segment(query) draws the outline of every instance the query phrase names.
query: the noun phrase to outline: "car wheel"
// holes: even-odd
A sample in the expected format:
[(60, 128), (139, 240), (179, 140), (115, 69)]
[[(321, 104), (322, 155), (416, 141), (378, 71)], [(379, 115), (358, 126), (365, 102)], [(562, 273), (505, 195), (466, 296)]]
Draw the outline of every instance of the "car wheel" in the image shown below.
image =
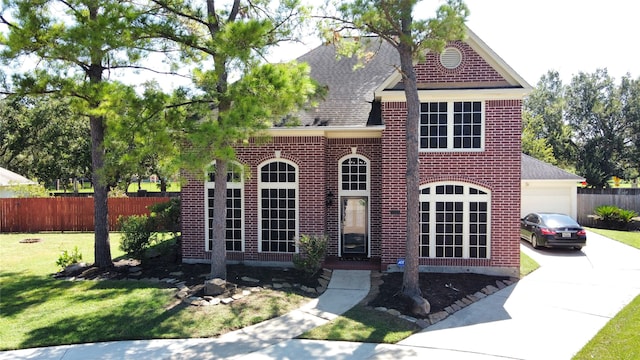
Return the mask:
[(581, 246), (577, 246), (573, 248), (575, 251), (579, 251), (583, 248)]
[(540, 246), (538, 244), (537, 237), (534, 233), (531, 238), (531, 243), (533, 248), (536, 249), (540, 248)]

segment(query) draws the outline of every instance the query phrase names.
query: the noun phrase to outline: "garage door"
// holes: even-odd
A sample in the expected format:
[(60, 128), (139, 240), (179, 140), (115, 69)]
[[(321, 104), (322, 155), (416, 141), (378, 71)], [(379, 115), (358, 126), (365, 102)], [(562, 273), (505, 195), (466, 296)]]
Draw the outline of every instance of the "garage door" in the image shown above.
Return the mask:
[(557, 212), (572, 215), (570, 189), (563, 187), (535, 187), (535, 184), (527, 187), (526, 186), (522, 188), (521, 199), (521, 217), (522, 217), (531, 212)]

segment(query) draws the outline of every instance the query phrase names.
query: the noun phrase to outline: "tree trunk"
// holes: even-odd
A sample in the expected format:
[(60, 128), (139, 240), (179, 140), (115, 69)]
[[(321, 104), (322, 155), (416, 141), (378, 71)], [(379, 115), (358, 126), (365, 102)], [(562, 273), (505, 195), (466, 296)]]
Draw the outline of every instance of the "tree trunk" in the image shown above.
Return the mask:
[(104, 137), (104, 121), (103, 117), (97, 116), (90, 116), (90, 126), (92, 145), (91, 156), (92, 154), (92, 179), (94, 187), (94, 222), (95, 244), (94, 246), (95, 266), (102, 268), (113, 267), (110, 249), (108, 221), (108, 186), (106, 181), (100, 178), (104, 165), (104, 151), (103, 147)]
[(401, 44), (398, 49), (400, 56), (406, 99), (407, 112), (406, 127), (406, 153), (407, 164), (406, 171), (406, 208), (407, 214), (405, 266), (403, 279), (402, 294), (412, 299), (421, 297), (421, 291), (419, 285), (419, 264), (418, 260), (419, 254), (419, 148), (418, 135), (420, 103), (418, 94), (411, 47), (405, 44)]
[(217, 278), (226, 279), (226, 243), (225, 238), (226, 216), (227, 170), (227, 160), (216, 159), (215, 168), (215, 182), (214, 197), (213, 220), (212, 229), (213, 235), (211, 253), (211, 269), (210, 278), (213, 279)]

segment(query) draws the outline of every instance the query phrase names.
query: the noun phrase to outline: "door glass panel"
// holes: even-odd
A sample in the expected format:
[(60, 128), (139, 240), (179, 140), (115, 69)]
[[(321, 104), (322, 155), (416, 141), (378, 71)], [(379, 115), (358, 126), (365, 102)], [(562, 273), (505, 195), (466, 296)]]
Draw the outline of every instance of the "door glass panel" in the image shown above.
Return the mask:
[(342, 254), (346, 256), (358, 256), (356, 255), (366, 256), (368, 247), (368, 197), (341, 197), (341, 212), (342, 216), (341, 225)]

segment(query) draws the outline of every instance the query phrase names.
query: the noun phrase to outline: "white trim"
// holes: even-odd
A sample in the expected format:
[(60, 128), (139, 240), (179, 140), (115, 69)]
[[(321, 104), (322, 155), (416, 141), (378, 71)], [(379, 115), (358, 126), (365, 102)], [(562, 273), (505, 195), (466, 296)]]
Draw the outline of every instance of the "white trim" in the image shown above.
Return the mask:
[[(486, 89), (453, 89), (431, 90), (418, 90), (420, 102), (440, 101), (444, 101), (462, 98), (472, 100), (520, 100), (526, 96), (530, 91), (520, 88), (490, 88)], [(376, 94), (376, 98), (383, 102), (406, 102), (406, 98), (404, 90), (386, 90)]]
[[(371, 161), (366, 157), (355, 153), (351, 153), (344, 156), (338, 160), (338, 220), (338, 256), (342, 256), (342, 240), (341, 236), (342, 232), (342, 223), (340, 219), (342, 219), (342, 197), (367, 197), (367, 257), (371, 257)], [(366, 190), (342, 190), (342, 163), (346, 160), (351, 158), (357, 158), (365, 161), (366, 165)]]
[[(435, 239), (436, 223), (436, 214), (435, 207), (430, 206), (429, 211), (429, 233), (430, 237), (429, 250), (429, 258), (440, 259), (491, 259), (491, 227), (492, 221), (491, 208), (492, 194), (490, 190), (484, 187), (475, 184), (458, 181), (441, 181), (424, 184), (420, 187), (420, 191), (426, 188), (430, 188), (430, 194), (420, 194), (420, 203), (427, 202), (434, 204), (438, 201), (445, 201), (447, 202), (458, 201), (463, 203), (463, 242), (462, 247), (463, 253), (461, 258), (453, 257), (436, 257), (436, 243)], [(486, 234), (487, 238), (487, 257), (470, 258), (470, 249), (469, 216), (470, 213), (469, 202), (487, 202), (487, 230)], [(435, 194), (435, 188), (442, 185), (464, 186), (463, 194)], [(469, 188), (479, 189), (487, 194), (469, 194)]]
[[(245, 252), (245, 228), (246, 224), (245, 217), (245, 203), (244, 180), (244, 171), (241, 172), (240, 182), (227, 182), (227, 189), (240, 189), (241, 207), (241, 250), (232, 252)], [(205, 214), (205, 252), (212, 251), (209, 247), (209, 213), (208, 215), (209, 207), (209, 202), (208, 189), (215, 189), (215, 182), (208, 181), (210, 171), (205, 171), (206, 180), (204, 184), (204, 196), (205, 202), (204, 206)], [(211, 166), (215, 165), (215, 160), (209, 164)], [(240, 169), (242, 169), (241, 164), (236, 162)], [(225, 250), (226, 248), (226, 237), (225, 235)]]
[[(263, 189), (295, 189), (295, 200), (296, 204), (295, 213), (296, 218), (295, 223), (294, 238), (299, 239), (300, 219), (299, 211), (300, 205), (299, 172), (299, 168), (297, 164), (289, 160), (281, 158), (273, 158), (261, 162), (257, 167), (257, 198), (258, 204), (257, 208), (258, 212), (257, 216), (258, 244), (258, 252), (261, 253), (290, 254), (299, 253), (298, 241), (295, 241), (295, 252), (279, 252), (266, 251), (262, 249), (262, 198), (261, 193)], [(261, 176), (262, 167), (275, 162), (282, 162), (293, 166), (295, 170), (295, 183), (285, 182), (278, 182), (270, 183), (262, 181)], [(271, 186), (265, 184), (267, 184), (279, 184)]]
[(377, 125), (375, 126), (347, 126), (343, 127), (331, 126), (333, 127), (315, 126), (283, 127), (273, 128), (266, 130), (267, 134), (274, 137), (281, 136), (320, 136), (328, 138), (382, 138), (382, 131), (386, 129), (384, 125)]

